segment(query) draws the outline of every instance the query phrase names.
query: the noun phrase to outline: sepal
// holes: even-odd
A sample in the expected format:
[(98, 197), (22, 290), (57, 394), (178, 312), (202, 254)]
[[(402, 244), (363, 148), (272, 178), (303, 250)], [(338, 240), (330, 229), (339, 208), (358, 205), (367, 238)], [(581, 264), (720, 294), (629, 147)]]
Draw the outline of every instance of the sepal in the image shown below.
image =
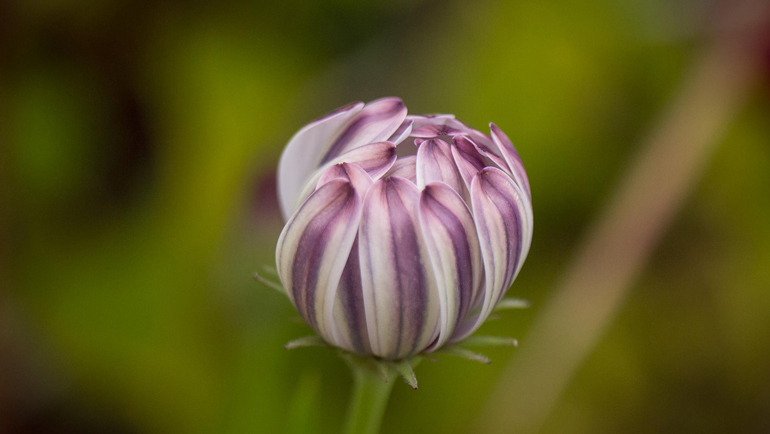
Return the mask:
[(294, 340), (293, 340), (283, 346), (288, 350), (305, 347), (328, 347), (329, 345), (320, 337), (316, 335), (302, 337)]
[(475, 352), (463, 347), (456, 345), (448, 345), (436, 351), (436, 353), (450, 355), (459, 357), (485, 364), (490, 364), (491, 360), (487, 357), (481, 354)]
[(517, 339), (509, 337), (499, 336), (481, 336), (473, 335), (463, 340), (459, 344), (467, 346), (478, 347), (498, 347), (500, 346), (517, 347), (518, 343)]
[(268, 279), (260, 275), (256, 271), (253, 274), (253, 279), (258, 282), (282, 294), (282, 295), (286, 295), (286, 292), (281, 284)]
[(404, 380), (408, 384), (415, 390), (418, 388), (417, 381), (415, 374), (411, 365), (407, 359), (398, 362), (393, 364), (394, 367)]
[(515, 309), (522, 309), (531, 307), (531, 302), (527, 300), (517, 298), (509, 297), (505, 297), (497, 303), (493, 311), (497, 312), (499, 311)]

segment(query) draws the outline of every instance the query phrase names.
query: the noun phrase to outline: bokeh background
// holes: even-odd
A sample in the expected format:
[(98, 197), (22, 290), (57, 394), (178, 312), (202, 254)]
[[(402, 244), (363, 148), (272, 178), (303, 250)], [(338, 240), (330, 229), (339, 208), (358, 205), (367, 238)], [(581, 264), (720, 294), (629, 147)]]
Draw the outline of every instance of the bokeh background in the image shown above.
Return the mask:
[[(701, 58), (721, 35), (741, 30), (751, 13), (724, 26), (721, 20), (737, 2), (712, 0), (397, 1), (311, 0), (201, 2), (184, 0), (5, 0), (0, 3), (0, 433), (299, 433), (340, 431), (352, 382), (344, 364), (327, 349), (284, 350), (281, 344), (309, 333), (284, 296), (252, 280), (252, 273), (274, 263), (274, 248), (282, 223), (275, 198), (275, 165), (285, 142), (303, 124), (349, 101), (401, 96), (412, 113), (448, 112), (480, 129), (493, 120), (513, 138), (530, 174), (535, 213), (535, 235), (528, 261), (509, 294), (533, 301), (532, 309), (512, 312), (484, 326), (481, 332), (519, 337), (522, 348), (488, 349), (491, 366), (450, 358), (418, 366), (419, 390), (396, 384), (383, 426), (383, 433), (468, 433), (476, 426), (503, 371), (528, 344), (527, 332), (558, 287), (570, 262), (626, 173)], [(585, 360), (579, 364), (538, 430), (545, 433), (687, 432), (770, 432), (770, 51), (766, 32), (760, 35), (752, 80), (715, 142), (685, 199)]]

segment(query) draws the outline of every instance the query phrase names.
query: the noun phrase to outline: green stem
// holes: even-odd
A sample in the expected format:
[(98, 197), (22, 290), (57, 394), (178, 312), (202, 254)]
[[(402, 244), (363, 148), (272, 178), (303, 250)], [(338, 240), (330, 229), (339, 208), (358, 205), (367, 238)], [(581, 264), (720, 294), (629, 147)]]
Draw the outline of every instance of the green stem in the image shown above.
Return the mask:
[(353, 372), (354, 380), (354, 389), (348, 411), (345, 433), (350, 434), (378, 434), (381, 423), (395, 379), (394, 373), (389, 369), (389, 381), (385, 382), (379, 373), (374, 368), (361, 363), (349, 363)]

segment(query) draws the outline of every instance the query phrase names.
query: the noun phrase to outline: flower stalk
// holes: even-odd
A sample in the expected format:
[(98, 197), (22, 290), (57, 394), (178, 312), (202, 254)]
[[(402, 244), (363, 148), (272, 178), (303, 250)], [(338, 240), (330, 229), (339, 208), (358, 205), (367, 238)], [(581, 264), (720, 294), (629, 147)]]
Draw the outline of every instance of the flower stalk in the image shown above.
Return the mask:
[(380, 430), (380, 425), (390, 397), (390, 392), (393, 388), (393, 377), (386, 382), (382, 378), (378, 372), (373, 369), (358, 367), (352, 367), (354, 380), (353, 395), (350, 400), (347, 419), (345, 426), (345, 434), (377, 434)]
[(354, 386), (348, 410), (344, 433), (349, 434), (378, 434), (390, 395), (396, 374), (392, 369), (388, 368), (386, 373), (388, 377), (386, 382), (374, 365), (360, 362), (349, 362), (354, 378)]

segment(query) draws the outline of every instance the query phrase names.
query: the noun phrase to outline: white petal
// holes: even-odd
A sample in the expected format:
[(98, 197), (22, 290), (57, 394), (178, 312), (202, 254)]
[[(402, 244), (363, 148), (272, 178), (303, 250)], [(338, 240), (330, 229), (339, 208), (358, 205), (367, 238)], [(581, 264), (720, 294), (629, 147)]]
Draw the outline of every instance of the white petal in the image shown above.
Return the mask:
[(402, 359), (420, 352), (433, 342), (438, 333), (440, 308), (435, 276), (425, 244), (422, 240), (418, 212), (419, 192), (414, 184), (400, 177), (388, 177), (375, 182), (366, 195), (359, 236), (359, 247), (361, 272), (368, 331), (373, 354), (388, 359)]
[(334, 138), (338, 135), (340, 128), (357, 115), (365, 105), (359, 102), (341, 108), (305, 126), (293, 136), (282, 153), (278, 168), (278, 181), (279, 202), (284, 218), (288, 220), (297, 205), (297, 199), (306, 181), (320, 165), (321, 161), (328, 152)]

